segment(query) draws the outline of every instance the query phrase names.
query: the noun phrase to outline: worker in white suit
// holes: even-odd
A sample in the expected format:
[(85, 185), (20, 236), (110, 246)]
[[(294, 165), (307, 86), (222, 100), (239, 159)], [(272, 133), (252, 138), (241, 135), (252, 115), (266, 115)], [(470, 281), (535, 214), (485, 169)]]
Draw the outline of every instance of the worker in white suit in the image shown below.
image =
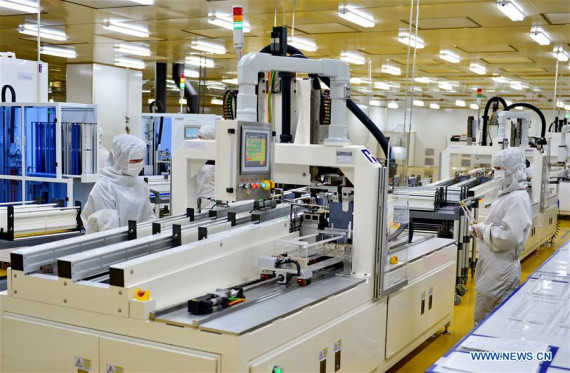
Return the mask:
[(114, 137), (112, 148), (112, 158), (114, 163), (101, 170), (101, 177), (94, 186), (89, 196), (88, 201), (81, 215), (82, 220), (87, 234), (115, 228), (127, 225), (129, 220), (134, 220), (138, 222), (144, 222), (156, 219), (149, 198), (149, 190), (148, 185), (137, 177), (143, 168), (143, 161), (146, 150), (146, 146), (143, 141), (131, 135), (121, 134)]
[(479, 251), (479, 256), (476, 269), (476, 302), (474, 314), (474, 321), (477, 325), (520, 285), (521, 277), (521, 269), (519, 257), (526, 243), (532, 224), (532, 203), (526, 188), (526, 168), (524, 154), (517, 148), (508, 148), (497, 153), (491, 161), (494, 168), (494, 182), (499, 183), (501, 188), (498, 198), (493, 202), (489, 214), (484, 222), (475, 224), (470, 227), (471, 233), (477, 240)]
[(104, 167), (108, 166), (109, 156), (109, 150), (102, 146), (103, 138), (103, 131), (99, 126), (98, 129), (98, 154), (97, 152), (98, 160), (98, 174)]
[[(198, 199), (213, 199), (215, 196), (215, 165), (208, 162), (201, 167), (197, 175), (197, 194)], [(215, 140), (216, 135), (216, 131), (215, 127), (209, 126), (204, 126), (200, 128), (198, 134), (198, 138), (204, 140)], [(204, 205), (202, 202), (200, 205)]]

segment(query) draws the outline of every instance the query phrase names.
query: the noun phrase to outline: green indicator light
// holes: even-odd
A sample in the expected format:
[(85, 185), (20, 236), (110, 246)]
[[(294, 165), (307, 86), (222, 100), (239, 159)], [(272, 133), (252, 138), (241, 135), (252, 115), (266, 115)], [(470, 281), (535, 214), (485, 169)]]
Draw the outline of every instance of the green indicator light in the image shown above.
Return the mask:
[(234, 29), (243, 29), (243, 23), (241, 22), (234, 22), (234, 26), (233, 24)]
[(272, 373), (282, 373), (282, 369), (279, 365), (279, 367), (274, 367)]

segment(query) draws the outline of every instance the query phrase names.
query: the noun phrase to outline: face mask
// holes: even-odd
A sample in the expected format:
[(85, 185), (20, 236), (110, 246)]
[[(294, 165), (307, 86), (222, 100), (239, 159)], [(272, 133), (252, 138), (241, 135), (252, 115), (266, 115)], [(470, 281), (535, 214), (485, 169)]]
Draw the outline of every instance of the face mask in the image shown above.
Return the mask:
[(129, 163), (126, 171), (123, 172), (127, 175), (133, 176), (135, 177), (139, 175), (143, 168), (143, 162), (138, 162), (140, 163), (135, 163), (133, 164)]

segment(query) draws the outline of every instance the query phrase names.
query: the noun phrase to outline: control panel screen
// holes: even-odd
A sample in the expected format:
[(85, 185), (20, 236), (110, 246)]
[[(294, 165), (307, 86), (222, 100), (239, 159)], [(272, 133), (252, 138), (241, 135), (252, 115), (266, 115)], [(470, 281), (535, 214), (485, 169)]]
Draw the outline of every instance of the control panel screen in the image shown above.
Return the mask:
[(184, 131), (184, 135), (185, 139), (196, 139), (198, 138), (198, 134), (200, 127), (198, 126), (185, 126)]
[(252, 128), (242, 127), (241, 164), (241, 169), (242, 173), (250, 174), (255, 173), (269, 173), (270, 163), (269, 155), (271, 134), (270, 129), (260, 128)]
[(245, 167), (262, 167), (266, 166), (267, 162), (267, 143), (268, 141), (267, 134), (257, 133), (247, 133), (245, 139), (246, 140), (245, 147)]

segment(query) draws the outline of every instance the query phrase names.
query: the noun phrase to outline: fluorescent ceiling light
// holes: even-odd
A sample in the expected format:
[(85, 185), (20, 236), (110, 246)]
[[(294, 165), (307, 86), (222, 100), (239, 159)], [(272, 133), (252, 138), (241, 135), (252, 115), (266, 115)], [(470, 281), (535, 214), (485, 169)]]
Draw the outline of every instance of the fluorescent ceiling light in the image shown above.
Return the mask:
[(557, 60), (561, 62), (565, 62), (569, 60), (568, 52), (564, 50), (564, 48), (560, 45), (555, 47), (554, 48), (552, 54)]
[(388, 90), (392, 89), (391, 88), (389, 84), (385, 82), (375, 82), (374, 84), (374, 88), (388, 91)]
[(377, 106), (377, 107), (381, 105), (380, 101), (378, 100), (370, 100), (369, 103), (370, 106)]
[(211, 102), (212, 105), (223, 105), (223, 101), (220, 99), (212, 99)]
[(531, 89), (535, 92), (541, 92), (541, 89), (539, 88), (535, 88), (537, 87)]
[(508, 83), (509, 81), (508, 79), (502, 76), (496, 76), (492, 77), (492, 80), (498, 83), (505, 84), (503, 83)]
[[(67, 41), (67, 36), (65, 31), (53, 28), (49, 28), (41, 26), (40, 29), (40, 38), (53, 40), (60, 41)], [(36, 24), (21, 24), (18, 29), (19, 33), (37, 37), (38, 33), (38, 29)]]
[(422, 92), (422, 88), (420, 87), (414, 86), (413, 91), (416, 92)]
[(565, 103), (561, 100), (557, 100), (556, 105), (556, 107), (560, 108), (564, 108), (565, 107)]
[(0, 0), (0, 7), (6, 8), (27, 13), (38, 13), (38, 5), (37, 1), (25, 0)]
[[(208, 18), (208, 23), (233, 31), (234, 28), (233, 23), (233, 17), (228, 15), (220, 14), (211, 14)], [(250, 25), (244, 21), (243, 28), (243, 32), (246, 33), (252, 32), (251, 31)]]
[(505, 104), (506, 102), (507, 106), (511, 106), (512, 105), (512, 101), (506, 100), (505, 99)]
[(516, 106), (515, 109), (518, 110), (524, 110), (524, 107), (520, 106)]
[(497, 5), (498, 9), (513, 21), (520, 21), (524, 20), (525, 16), (524, 12), (520, 9), (514, 1), (510, 0), (497, 0)]
[(431, 103), (429, 107), (431, 108), (429, 109), (436, 109), (434, 110), (440, 109), (440, 105), (439, 105), (435, 103)]
[(137, 3), (143, 5), (152, 5), (154, 4), (154, 0), (129, 0), (129, 1)]
[(191, 48), (194, 49), (209, 53), (218, 54), (226, 54), (226, 49), (224, 45), (217, 44), (203, 41), (199, 40), (200, 41), (193, 41), (191, 44)]
[(66, 58), (70, 58), (72, 59), (77, 57), (77, 52), (76, 54), (75, 48), (70, 48), (72, 47), (66, 48), (61, 47), (47, 46), (47, 45), (40, 48), (40, 53), (42, 54), (49, 55)]
[(453, 84), (450, 82), (444, 81), (440, 81), (438, 84), (438, 88), (443, 89), (441, 90), (452, 91), (454, 88), (454, 84)]
[(150, 35), (147, 27), (129, 24), (125, 22), (121, 22), (112, 20), (107, 20), (103, 23), (103, 27), (108, 30), (124, 34), (143, 38), (147, 38)]
[(469, 107), (471, 109), (475, 110), (479, 109), (479, 106), (478, 105), (473, 103), (474, 104), (470, 104)]
[(470, 66), (470, 70), (475, 73), (481, 75), (482, 75), (486, 74), (486, 70), (485, 66), (479, 64), (473, 63), (471, 63)]
[(419, 82), (417, 83), (422, 83), (427, 84), (433, 81), (430, 78), (426, 77), (417, 77), (413, 79), (415, 80), (413, 81)]
[(350, 83), (356, 85), (365, 84), (369, 84), (369, 81), (361, 78), (359, 77), (351, 77), (350, 79)]
[(370, 15), (352, 7), (348, 6), (344, 6), (340, 5), (338, 12), (338, 15), (342, 18), (348, 21), (356, 24), (362, 27), (370, 28), (375, 26), (374, 18)]
[(357, 54), (349, 52), (341, 52), (340, 58), (341, 60), (351, 64), (361, 65), (365, 65), (365, 60), (364, 56)]
[(425, 47), (425, 44), (423, 39), (418, 36), (417, 39), (415, 35), (416, 34), (410, 34), (409, 32), (405, 31), (400, 31), (398, 35), (398, 41), (413, 48), (421, 49)]
[(240, 84), (238, 82), (238, 78), (233, 78), (231, 79), (222, 79), (222, 82), (228, 84), (232, 85), (236, 85)]
[(381, 68), (381, 72), (397, 76), (401, 75), (401, 69), (398, 67), (391, 65), (387, 64), (383, 64)]
[(114, 46), (114, 50), (117, 52), (127, 54), (141, 56), (145, 56), (147, 57), (151, 55), (150, 47), (146, 45), (123, 43), (119, 43)]
[(389, 102), (387, 106), (388, 108), (393, 109), (398, 109), (399, 105), (395, 102)]
[(461, 107), (465, 107), (466, 105), (465, 101), (463, 100), (456, 100), (455, 103), (455, 105)]
[(525, 87), (521, 82), (517, 81), (512, 81), (510, 82), (510, 86), (512, 89), (519, 90), (523, 90)]
[(199, 66), (203, 67), (212, 68), (215, 66), (213, 60), (209, 58), (202, 57), (196, 56), (190, 56), (185, 58), (185, 63), (194, 66)]
[(198, 71), (186, 69), (185, 68), (184, 73), (185, 77), (188, 78), (193, 78), (195, 79), (200, 77), (200, 73)]
[(531, 36), (538, 44), (543, 45), (548, 45), (552, 42), (551, 41), (547, 33), (539, 27), (533, 27), (531, 30), (530, 34)]
[(420, 100), (413, 100), (413, 105), (415, 106), (422, 107), (424, 106), (424, 102)]
[(317, 46), (315, 42), (311, 40), (294, 36), (288, 38), (288, 44), (289, 44), (298, 49), (310, 52), (316, 52), (317, 50)]
[(115, 65), (128, 68), (139, 69), (144, 69), (145, 67), (145, 62), (142, 60), (133, 58), (125, 57), (120, 56), (120, 57), (115, 58)]
[(451, 63), (459, 63), (461, 60), (459, 55), (449, 50), (441, 50), (439, 56), (442, 59), (447, 61)]
[(570, 110), (570, 105), (565, 105), (564, 108), (567, 112), (568, 111)]
[(220, 90), (224, 91), (226, 90), (226, 86), (223, 84), (219, 82), (215, 81), (210, 81), (212, 82), (208, 82), (207, 85), (208, 89), (216, 90)]
[(142, 92), (143, 93), (151, 93), (151, 90), (147, 89), (143, 89)]

